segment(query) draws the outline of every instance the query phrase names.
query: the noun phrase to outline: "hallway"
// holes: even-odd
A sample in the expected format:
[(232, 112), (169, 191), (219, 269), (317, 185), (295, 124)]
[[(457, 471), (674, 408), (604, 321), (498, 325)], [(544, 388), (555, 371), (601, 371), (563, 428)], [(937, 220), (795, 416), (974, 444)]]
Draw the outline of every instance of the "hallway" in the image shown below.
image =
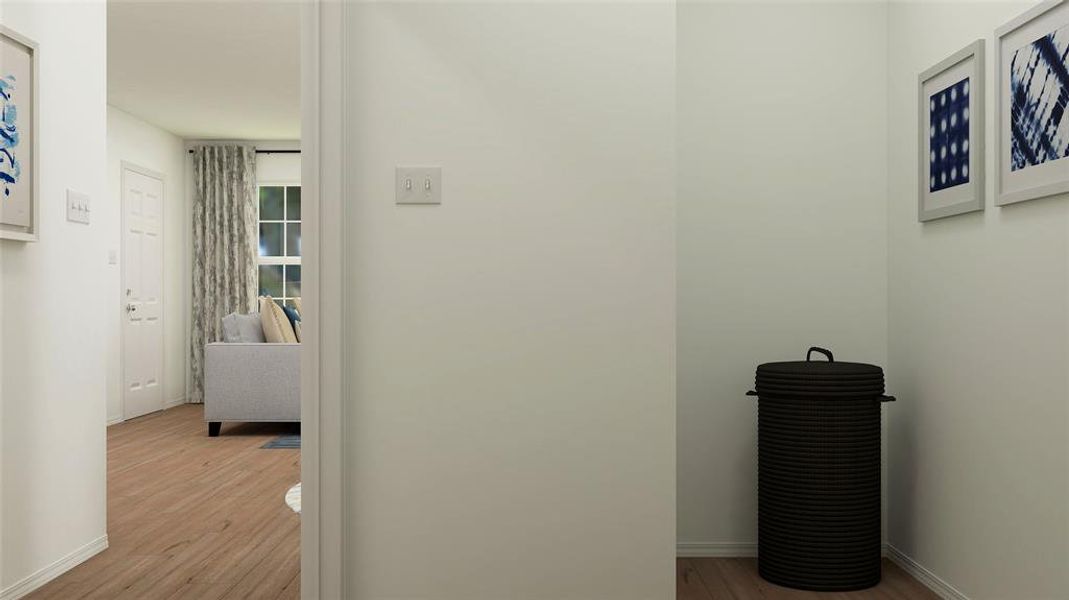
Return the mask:
[(189, 404), (108, 427), (108, 549), (26, 597), (30, 600), (132, 599), (147, 600), (299, 599), (299, 555), (300, 519), (283, 501), (286, 490), (300, 479), (300, 450), (259, 448), (291, 427), (277, 424), (225, 424), (219, 438), (208, 438), (201, 405)]

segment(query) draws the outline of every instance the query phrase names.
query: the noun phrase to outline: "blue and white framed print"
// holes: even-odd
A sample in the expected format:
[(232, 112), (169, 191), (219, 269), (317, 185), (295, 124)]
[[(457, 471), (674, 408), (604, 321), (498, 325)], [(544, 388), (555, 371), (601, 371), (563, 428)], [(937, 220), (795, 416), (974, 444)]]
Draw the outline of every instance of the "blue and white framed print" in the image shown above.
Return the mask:
[(22, 241), (37, 241), (39, 236), (38, 167), (37, 131), (38, 127), (38, 47), (35, 42), (5, 27), (0, 26), (0, 238)]
[(1056, 0), (1041, 3), (996, 31), (997, 60), (995, 81), (996, 87), (996, 204), (1003, 205), (1069, 192), (1069, 1)]
[(919, 165), (918, 220), (922, 222), (964, 213), (984, 210), (984, 40), (977, 40), (919, 75)]

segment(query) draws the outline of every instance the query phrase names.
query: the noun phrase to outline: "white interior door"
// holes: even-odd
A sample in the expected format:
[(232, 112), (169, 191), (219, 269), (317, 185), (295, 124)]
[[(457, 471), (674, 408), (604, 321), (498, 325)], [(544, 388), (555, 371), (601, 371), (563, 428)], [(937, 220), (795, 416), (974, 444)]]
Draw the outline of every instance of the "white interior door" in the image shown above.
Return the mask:
[(126, 420), (163, 409), (163, 400), (161, 380), (163, 355), (162, 304), (162, 222), (163, 182), (161, 177), (124, 165), (122, 176), (123, 233), (122, 248), (123, 284), (123, 416)]

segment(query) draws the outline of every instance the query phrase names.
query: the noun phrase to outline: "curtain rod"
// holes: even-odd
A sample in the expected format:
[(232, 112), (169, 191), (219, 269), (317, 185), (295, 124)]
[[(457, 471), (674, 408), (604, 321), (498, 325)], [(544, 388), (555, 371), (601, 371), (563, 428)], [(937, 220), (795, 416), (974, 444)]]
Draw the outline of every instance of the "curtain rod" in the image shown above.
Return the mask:
[[(255, 152), (257, 154), (300, 154), (302, 150), (296, 149), (265, 150), (256, 149)], [(190, 154), (194, 153), (194, 150), (190, 149), (188, 151), (189, 155)]]

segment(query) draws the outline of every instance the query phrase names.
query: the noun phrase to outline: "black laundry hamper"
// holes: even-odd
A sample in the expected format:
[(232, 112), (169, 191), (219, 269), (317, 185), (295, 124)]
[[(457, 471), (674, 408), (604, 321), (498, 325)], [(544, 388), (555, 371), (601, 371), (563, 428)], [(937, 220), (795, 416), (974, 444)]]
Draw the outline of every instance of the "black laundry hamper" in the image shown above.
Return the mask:
[[(885, 394), (882, 368), (862, 363), (835, 362), (830, 350), (810, 348), (804, 361), (768, 363), (757, 366), (756, 391), (748, 394), (758, 396), (758, 564), (761, 577), (776, 584), (799, 589), (823, 591), (860, 590), (878, 584), (881, 577), (881, 402), (895, 400)], [(825, 355), (826, 361), (810, 360), (816, 352)]]

